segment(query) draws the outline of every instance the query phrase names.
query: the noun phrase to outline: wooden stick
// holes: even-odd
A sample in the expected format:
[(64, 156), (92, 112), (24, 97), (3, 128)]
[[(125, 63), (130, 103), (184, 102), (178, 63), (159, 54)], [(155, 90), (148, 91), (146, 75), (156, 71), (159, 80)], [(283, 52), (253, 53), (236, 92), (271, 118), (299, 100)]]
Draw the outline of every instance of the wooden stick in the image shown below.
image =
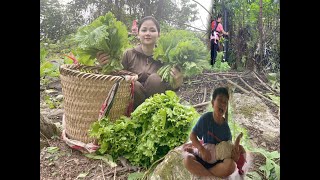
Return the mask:
[(261, 82), (264, 87), (265, 87), (270, 91), (275, 94), (277, 93), (272, 89), (270, 88), (272, 87), (270, 87), (257, 76), (255, 72), (251, 73)]
[[(232, 81), (226, 78), (225, 77), (224, 75), (223, 78), (224, 79), (229, 83), (233, 85), (246, 94), (250, 94), (250, 92), (240, 86)], [(240, 76), (237, 77), (242, 78)]]
[(269, 102), (274, 103), (272, 104), (276, 104), (276, 103), (269, 99), (259, 93), (253, 88), (248, 84), (240, 77), (239, 77), (242, 82), (251, 90), (258, 96), (268, 101)]
[(48, 138), (40, 131), (40, 135), (42, 135), (46, 140), (49, 146), (51, 146), (51, 143), (50, 143)]
[(102, 160), (100, 161), (101, 163), (101, 167), (103, 178), (105, 180), (104, 171), (103, 169)]
[(206, 99), (207, 91), (206, 87), (205, 86), (203, 99), (202, 103), (204, 103)]
[(206, 102), (200, 103), (193, 106), (195, 108), (207, 105), (212, 101), (208, 101)]
[(116, 174), (116, 169), (115, 167), (114, 176), (114, 180), (115, 180)]

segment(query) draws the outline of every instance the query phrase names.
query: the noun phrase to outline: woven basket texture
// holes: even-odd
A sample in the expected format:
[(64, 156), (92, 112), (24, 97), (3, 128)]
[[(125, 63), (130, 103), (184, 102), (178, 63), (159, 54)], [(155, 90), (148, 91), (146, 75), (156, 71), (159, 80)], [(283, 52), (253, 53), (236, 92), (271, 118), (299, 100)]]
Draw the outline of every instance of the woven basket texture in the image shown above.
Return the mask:
[[(126, 113), (130, 99), (130, 82), (125, 81), (123, 77), (114, 75), (108, 75), (98, 74), (101, 70), (97, 67), (85, 66), (83, 65), (65, 64), (60, 66), (60, 75), (62, 90), (64, 97), (65, 127), (68, 138), (86, 143), (92, 142), (95, 140), (89, 137), (88, 132), (92, 123), (98, 120), (100, 108), (107, 97), (109, 91), (118, 79), (120, 82), (113, 104), (108, 117), (112, 122)], [(117, 73), (124, 75), (121, 71)]]

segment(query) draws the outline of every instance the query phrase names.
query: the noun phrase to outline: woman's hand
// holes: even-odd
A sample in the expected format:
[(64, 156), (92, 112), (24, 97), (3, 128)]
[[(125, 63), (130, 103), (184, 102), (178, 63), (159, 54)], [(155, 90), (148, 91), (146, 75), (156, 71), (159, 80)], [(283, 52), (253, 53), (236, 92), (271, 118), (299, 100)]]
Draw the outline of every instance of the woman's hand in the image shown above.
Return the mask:
[(109, 58), (110, 56), (102, 51), (98, 51), (100, 52), (97, 52), (97, 59), (99, 63), (101, 66), (105, 65), (109, 63)]
[(183, 81), (183, 76), (181, 72), (175, 67), (172, 68), (170, 73), (173, 79), (173, 87), (171, 88), (176, 89), (182, 85)]
[(132, 75), (134, 76), (130, 75), (126, 75), (125, 78), (126, 81), (136, 81), (138, 79), (138, 75)]

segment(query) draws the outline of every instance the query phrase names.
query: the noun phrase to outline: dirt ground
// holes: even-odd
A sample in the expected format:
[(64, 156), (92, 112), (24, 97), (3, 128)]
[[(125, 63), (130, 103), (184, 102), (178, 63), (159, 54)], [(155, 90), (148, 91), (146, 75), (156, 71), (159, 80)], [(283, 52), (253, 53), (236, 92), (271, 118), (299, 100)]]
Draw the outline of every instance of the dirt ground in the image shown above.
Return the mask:
[[(44, 140), (49, 144), (50, 147), (58, 147), (55, 149), (43, 148), (40, 153), (40, 180), (63, 179), (69, 180), (74, 179), (91, 179), (95, 180), (102, 179), (127, 179), (128, 175), (133, 172), (137, 172), (144, 169), (134, 169), (121, 162), (117, 162), (118, 166), (114, 168), (112, 168), (107, 164), (101, 160), (94, 160), (86, 157), (80, 152), (70, 148), (58, 137), (53, 138)], [(188, 103), (193, 105), (205, 102), (210, 100), (213, 89), (220, 86), (226, 86), (227, 82), (226, 80), (220, 80), (223, 78), (223, 74), (218, 74), (206, 72), (201, 75), (189, 79), (185, 79), (185, 82), (177, 93), (180, 98)], [(224, 73), (225, 77), (231, 80), (247, 90), (250, 90), (235, 76), (241, 75), (246, 82), (252, 87), (262, 93), (269, 92), (255, 77), (248, 73), (228, 72), (230, 73)], [(280, 153), (280, 138), (270, 143), (262, 145), (265, 141), (260, 138), (261, 131), (251, 128), (247, 128), (249, 136), (258, 138), (257, 144), (262, 147), (270, 151), (276, 150)], [(259, 164), (264, 164), (265, 159), (260, 155), (254, 155), (253, 166), (250, 171), (258, 171)], [(270, 109), (274, 116), (278, 118), (278, 107), (264, 100), (263, 101)], [(200, 114), (204, 112), (206, 108), (204, 105), (200, 107), (196, 108)], [(62, 120), (58, 115), (54, 121), (58, 122)], [(243, 93), (237, 87), (234, 92)]]

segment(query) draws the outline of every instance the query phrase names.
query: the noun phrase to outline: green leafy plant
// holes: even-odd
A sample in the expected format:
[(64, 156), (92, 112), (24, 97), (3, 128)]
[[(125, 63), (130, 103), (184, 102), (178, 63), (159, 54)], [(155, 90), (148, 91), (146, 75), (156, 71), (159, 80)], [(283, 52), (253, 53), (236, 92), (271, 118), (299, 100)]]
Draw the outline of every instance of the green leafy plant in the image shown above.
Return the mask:
[(278, 73), (268, 73), (267, 76), (268, 82), (271, 86), (272, 88), (278, 90), (276, 91), (280, 92), (280, 74)]
[(265, 94), (271, 98), (273, 102), (275, 102), (276, 105), (280, 107), (280, 96), (277, 96), (270, 93)]
[(188, 138), (188, 131), (194, 119), (200, 116), (192, 106), (185, 106), (179, 103), (180, 99), (173, 91), (166, 91), (165, 93), (157, 94), (147, 99), (131, 114), (131, 118), (125, 117), (123, 116), (114, 122), (110, 122), (106, 117), (97, 122), (94, 122), (89, 132), (90, 136), (97, 138), (99, 141), (100, 147), (98, 151), (100, 154), (108, 153), (115, 159), (122, 156), (128, 159), (133, 165), (137, 165), (145, 167), (149, 167), (153, 163), (165, 156), (170, 150), (184, 143)]
[[(260, 166), (259, 169), (264, 172), (264, 176), (268, 179), (280, 179), (280, 165), (279, 165), (276, 163), (279, 159), (280, 161), (280, 153), (277, 151), (275, 151), (269, 152), (261, 148), (254, 148), (249, 150), (252, 152), (254, 152), (262, 154), (266, 159), (266, 164)], [(275, 173), (275, 177), (274, 175)]]
[(139, 180), (143, 178), (144, 174), (143, 172), (133, 172), (135, 173), (130, 173), (128, 176), (128, 180)]
[(57, 101), (52, 99), (49, 95), (46, 95), (44, 98), (45, 102), (49, 107), (50, 109), (54, 109), (58, 107), (60, 104), (61, 103)]
[(50, 61), (47, 61), (46, 58), (48, 54), (48, 52), (45, 48), (41, 47), (40, 50), (40, 76), (41, 78), (45, 76), (56, 77), (58, 77), (60, 75), (58, 67), (53, 65)]
[(154, 50), (154, 59), (158, 60), (164, 64), (157, 72), (162, 78), (164, 80), (172, 85), (173, 84), (173, 80), (170, 72), (173, 67), (180, 69), (184, 77), (188, 77), (196, 75), (202, 73), (204, 67), (208, 65), (206, 59), (208, 52), (205, 46), (202, 41), (198, 38), (191, 32), (184, 30), (173, 30), (161, 36), (158, 41), (157, 46)]
[(89, 65), (93, 65), (96, 60), (96, 56), (97, 52), (101, 51), (106, 53), (110, 56), (109, 60), (111, 61), (107, 65), (103, 66), (102, 71), (105, 75), (113, 71), (119, 70), (123, 68), (121, 62), (121, 58), (124, 50), (129, 47), (128, 34), (126, 27), (121, 21), (117, 21), (114, 15), (110, 11), (106, 15), (98, 17), (98, 18), (88, 25), (83, 27), (78, 30), (75, 36), (75, 40), (78, 44), (77, 49), (73, 52), (81, 64)]
[(217, 52), (216, 62), (215, 63), (213, 67), (212, 66), (212, 70), (219, 72), (222, 71), (227, 71), (231, 69), (231, 68), (228, 64), (227, 62), (222, 62), (223, 56), (223, 52)]

